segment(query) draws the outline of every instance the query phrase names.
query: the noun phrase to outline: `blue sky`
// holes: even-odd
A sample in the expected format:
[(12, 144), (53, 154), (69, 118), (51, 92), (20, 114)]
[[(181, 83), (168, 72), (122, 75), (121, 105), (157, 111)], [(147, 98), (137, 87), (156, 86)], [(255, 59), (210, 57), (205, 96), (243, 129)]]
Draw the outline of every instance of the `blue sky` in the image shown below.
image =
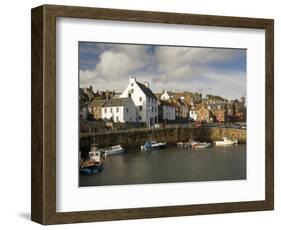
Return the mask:
[(139, 82), (150, 82), (150, 88), (156, 93), (165, 90), (183, 91), (200, 92), (204, 94), (217, 94), (229, 99), (239, 98), (246, 93), (246, 49), (234, 49), (191, 47), (165, 46), (122, 44), (86, 42), (79, 42), (79, 61), (80, 87), (86, 87), (93, 85), (94, 90), (107, 90), (123, 91), (127, 85), (130, 76), (135, 76)]

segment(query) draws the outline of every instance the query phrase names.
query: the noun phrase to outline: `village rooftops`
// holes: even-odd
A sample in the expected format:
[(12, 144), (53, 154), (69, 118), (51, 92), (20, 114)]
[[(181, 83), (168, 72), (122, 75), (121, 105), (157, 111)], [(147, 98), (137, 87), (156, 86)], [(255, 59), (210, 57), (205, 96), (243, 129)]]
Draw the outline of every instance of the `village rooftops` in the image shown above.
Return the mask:
[(173, 106), (172, 103), (168, 102), (170, 101), (163, 100), (159, 100), (160, 104), (160, 105), (167, 106)]
[(88, 105), (88, 107), (102, 107), (106, 102), (106, 100), (95, 100), (91, 101)]
[(103, 107), (114, 107), (125, 106), (127, 101), (131, 99), (132, 98), (114, 98), (112, 99), (111, 99), (104, 104)]

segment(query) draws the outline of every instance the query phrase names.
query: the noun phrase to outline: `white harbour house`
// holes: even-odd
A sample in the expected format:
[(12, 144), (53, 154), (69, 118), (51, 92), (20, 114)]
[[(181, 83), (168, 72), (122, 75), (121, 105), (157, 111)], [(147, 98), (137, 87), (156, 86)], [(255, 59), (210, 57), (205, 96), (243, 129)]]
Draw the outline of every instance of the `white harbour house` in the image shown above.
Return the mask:
[(126, 97), (128, 98), (115, 98), (111, 99), (104, 104), (102, 108), (102, 118), (104, 119), (111, 120), (114, 122), (123, 122), (121, 123), (128, 122), (136, 122), (136, 108), (133, 101), (130, 97)]
[(156, 96), (154, 94), (149, 87), (149, 83), (143, 83), (143, 84), (137, 81), (135, 77), (130, 77), (128, 86), (125, 89), (120, 96), (120, 98), (131, 98), (136, 108), (136, 112), (135, 116), (136, 122), (144, 122), (149, 126), (147, 127), (153, 126), (158, 123), (158, 105)]

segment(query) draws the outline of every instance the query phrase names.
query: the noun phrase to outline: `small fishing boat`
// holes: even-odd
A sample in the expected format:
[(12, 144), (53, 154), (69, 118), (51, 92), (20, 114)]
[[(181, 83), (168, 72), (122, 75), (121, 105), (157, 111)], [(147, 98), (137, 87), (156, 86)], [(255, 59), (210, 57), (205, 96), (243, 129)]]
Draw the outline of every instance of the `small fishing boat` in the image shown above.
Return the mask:
[(235, 138), (233, 138), (223, 137), (223, 141), (215, 141), (215, 144), (218, 146), (224, 146), (238, 144), (238, 140)]
[(178, 142), (176, 143), (177, 147), (185, 148), (189, 148), (192, 146), (188, 143), (190, 142)]
[(141, 146), (141, 150), (148, 151), (148, 150), (161, 149), (165, 147), (166, 147), (166, 143), (164, 142), (148, 141), (146, 142), (145, 143), (145, 144)]
[(92, 160), (93, 159), (88, 159), (87, 163), (83, 164), (83, 166), (80, 166), (80, 173), (84, 175), (89, 175), (101, 172), (103, 169), (103, 162), (101, 163), (97, 163)]
[(125, 150), (124, 149), (121, 145), (115, 145), (117, 146), (113, 146), (106, 148), (102, 149), (100, 149), (104, 152), (105, 156), (110, 155), (112, 155), (124, 153)]
[(211, 143), (204, 142), (200, 143), (202, 142), (199, 143), (192, 148), (196, 148), (194, 149), (198, 148), (207, 148), (211, 146)]
[(85, 175), (89, 175), (101, 172), (103, 169), (104, 157), (104, 152), (98, 149), (97, 144), (96, 146), (95, 144), (91, 146), (91, 149), (89, 153), (89, 157), (85, 160), (81, 161), (79, 170), (81, 174)]
[(207, 148), (211, 146), (211, 143), (205, 142), (197, 142), (199, 141), (190, 140), (189, 143), (192, 148)]

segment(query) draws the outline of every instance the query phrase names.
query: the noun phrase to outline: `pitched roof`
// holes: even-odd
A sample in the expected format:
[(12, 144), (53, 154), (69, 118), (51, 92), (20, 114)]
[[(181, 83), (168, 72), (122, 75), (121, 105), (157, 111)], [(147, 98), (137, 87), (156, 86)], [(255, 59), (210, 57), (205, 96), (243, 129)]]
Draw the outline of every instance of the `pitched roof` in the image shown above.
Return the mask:
[(94, 100), (88, 104), (88, 107), (102, 107), (106, 102), (106, 100)]
[(141, 83), (140, 82), (136, 82), (137, 86), (138, 85), (145, 95), (151, 98), (157, 99), (157, 98), (151, 90), (151, 89), (147, 87)]
[(126, 104), (127, 100), (131, 99), (129, 98), (115, 98), (111, 99), (104, 104), (103, 107), (111, 107), (124, 106)]
[(187, 103), (186, 104), (184, 100), (180, 100), (179, 98), (178, 103), (180, 106), (188, 106)]
[(173, 106), (172, 103), (168, 102), (170, 101), (163, 100), (159, 100), (160, 104), (160, 105), (171, 106), (172, 107)]

